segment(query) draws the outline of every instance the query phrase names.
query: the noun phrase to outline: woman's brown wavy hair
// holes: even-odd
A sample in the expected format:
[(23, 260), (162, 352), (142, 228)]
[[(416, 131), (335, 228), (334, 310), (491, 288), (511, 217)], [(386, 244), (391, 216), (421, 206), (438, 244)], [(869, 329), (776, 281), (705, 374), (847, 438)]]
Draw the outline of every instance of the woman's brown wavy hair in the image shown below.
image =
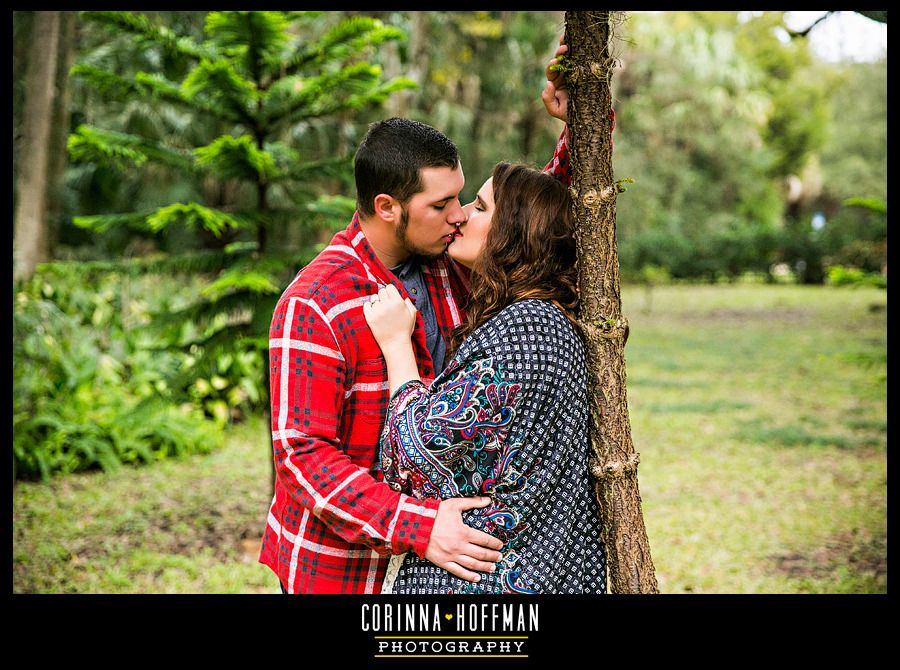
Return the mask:
[(570, 213), (570, 198), (567, 187), (553, 176), (526, 166), (501, 162), (495, 166), (492, 174), (495, 208), (484, 248), (472, 267), (470, 298), (466, 306), (467, 318), (453, 332), (451, 347), (454, 352), (463, 340), (476, 329), (507, 306), (517, 301), (532, 298), (551, 301), (564, 313), (580, 336), (582, 332), (576, 320), (575, 311), (578, 305), (576, 251), (573, 222)]

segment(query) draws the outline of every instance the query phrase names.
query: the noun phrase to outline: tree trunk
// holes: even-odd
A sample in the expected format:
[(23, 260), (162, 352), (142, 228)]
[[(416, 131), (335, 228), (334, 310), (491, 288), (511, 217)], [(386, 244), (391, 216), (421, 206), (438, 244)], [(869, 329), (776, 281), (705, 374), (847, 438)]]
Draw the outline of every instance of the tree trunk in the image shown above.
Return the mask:
[(60, 13), (60, 23), (56, 75), (56, 97), (53, 108), (53, 122), (51, 130), (50, 153), (48, 168), (47, 225), (47, 248), (48, 256), (53, 258), (64, 214), (64, 200), (65, 190), (64, 175), (67, 164), (67, 142), (70, 129), (70, 121), (71, 91), (69, 85), (69, 71), (74, 63), (77, 16), (76, 12), (65, 11)]
[(580, 320), (586, 331), (591, 419), (592, 472), (597, 478), (596, 488), (608, 561), (609, 589), (612, 593), (658, 593), (658, 587), (643, 519), (637, 476), (638, 457), (632, 442), (627, 406), (624, 349), (628, 331), (627, 321), (621, 314), (619, 269), (615, 232), (615, 205), (617, 189), (612, 172), (610, 81), (614, 64), (609, 47), (613, 33), (610, 19), (617, 16), (608, 12), (566, 11), (567, 79), (570, 91), (569, 111), (570, 149), (573, 170), (572, 193), (579, 262)]
[(35, 16), (26, 72), (26, 96), (23, 129), (24, 142), (19, 177), (14, 225), (14, 281), (31, 278), (37, 264), (48, 259), (46, 214), (48, 191), (48, 168), (60, 22), (60, 12), (37, 11)]

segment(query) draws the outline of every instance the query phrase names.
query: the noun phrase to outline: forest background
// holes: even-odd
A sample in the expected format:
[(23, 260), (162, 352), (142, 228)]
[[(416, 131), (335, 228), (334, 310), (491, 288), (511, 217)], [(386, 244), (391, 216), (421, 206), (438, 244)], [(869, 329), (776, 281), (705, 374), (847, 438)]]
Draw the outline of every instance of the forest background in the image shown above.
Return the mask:
[[(13, 12), (13, 148), (14, 262), (13, 380), (14, 590), (22, 592), (113, 591), (255, 591), (270, 585), (252, 562), (270, 490), (266, 361), (268, 322), (280, 291), (353, 213), (352, 154), (370, 122), (389, 116), (410, 116), (440, 128), (458, 144), (466, 175), (465, 199), (471, 198), (498, 159), (544, 165), (561, 129), (539, 102), (546, 63), (563, 29), (563, 12)], [(746, 442), (791, 459), (808, 474), (811, 462), (833, 464), (834, 501), (871, 516), (840, 521), (847, 527), (811, 530), (798, 554), (783, 537), (763, 553), (782, 577), (733, 581), (716, 570), (696, 573), (697, 546), (660, 522), (656, 536), (670, 557), (690, 545), (679, 559), (664, 560), (663, 591), (833, 590), (875, 592), (886, 589), (886, 384), (887, 170), (886, 60), (823, 62), (779, 12), (660, 12), (630, 14), (618, 28), (613, 96), (616, 117), (614, 171), (625, 188), (616, 206), (625, 313), (641, 311), (628, 347), (635, 444), (645, 463), (648, 447), (686, 416), (717, 414)], [(230, 463), (250, 500), (212, 500), (187, 524), (171, 504), (179, 475), (187, 485), (212, 463)], [(716, 356), (730, 361), (748, 332), (753, 355), (764, 353), (781, 385), (772, 390), (758, 377), (747, 383), (753, 402), (723, 383)], [(805, 372), (792, 381), (799, 359), (834, 355), (835, 404), (802, 412), (795, 405), (825, 389)], [(109, 526), (101, 521), (112, 503), (99, 490), (134, 487), (134, 476), (160, 495), (120, 506), (125, 516)], [(687, 470), (656, 503), (680, 519), (693, 504), (687, 483), (705, 475)], [(787, 387), (797, 392), (788, 402), (804, 418), (762, 428), (773, 398)], [(237, 552), (221, 580), (191, 577), (222, 543)], [(683, 383), (703, 369), (709, 392), (690, 407)], [(644, 372), (658, 380), (673, 374), (662, 394), (640, 405)], [(789, 331), (777, 351), (772, 328), (753, 331), (760, 324), (781, 324)], [(176, 575), (173, 582), (134, 579), (151, 562), (153, 575)], [(680, 427), (687, 433), (714, 433), (712, 422)], [(48, 543), (43, 529), (51, 525), (71, 532)], [(107, 545), (105, 566), (85, 559)], [(650, 469), (650, 490), (668, 490)], [(769, 496), (762, 499), (779, 509), (794, 503)], [(685, 348), (706, 353), (687, 366)], [(848, 484), (847, 458), (861, 468)], [(826, 353), (850, 329), (846, 347)], [(789, 515), (782, 533), (798, 534)], [(735, 537), (734, 553), (752, 540)], [(78, 519), (60, 522), (75, 505)]]

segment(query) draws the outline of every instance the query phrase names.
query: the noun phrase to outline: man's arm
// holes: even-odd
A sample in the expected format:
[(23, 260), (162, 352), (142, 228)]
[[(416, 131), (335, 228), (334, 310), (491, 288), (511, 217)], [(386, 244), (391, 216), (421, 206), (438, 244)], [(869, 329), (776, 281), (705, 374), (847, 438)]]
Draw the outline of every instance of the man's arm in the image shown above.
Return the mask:
[[(541, 94), (542, 101), (550, 115), (561, 120), (566, 124), (557, 143), (554, 155), (543, 171), (551, 174), (568, 185), (571, 181), (571, 171), (569, 155), (569, 148), (570, 136), (568, 124), (568, 102), (569, 96), (565, 74), (563, 70), (553, 70), (554, 66), (559, 65), (568, 50), (567, 45), (563, 44), (561, 36), (560, 45), (546, 67), (547, 83)], [(610, 108), (611, 134), (615, 127), (615, 111)], [(612, 134), (610, 140), (612, 147)]]
[(561, 120), (565, 124), (558, 140), (553, 157), (545, 167), (543, 171), (552, 175), (567, 184), (571, 183), (571, 174), (568, 147), (569, 136), (568, 121), (568, 92), (564, 72), (552, 69), (558, 64), (568, 49), (567, 45), (563, 45), (560, 37), (560, 45), (546, 67), (547, 83), (541, 94), (541, 98), (548, 113), (553, 117)]

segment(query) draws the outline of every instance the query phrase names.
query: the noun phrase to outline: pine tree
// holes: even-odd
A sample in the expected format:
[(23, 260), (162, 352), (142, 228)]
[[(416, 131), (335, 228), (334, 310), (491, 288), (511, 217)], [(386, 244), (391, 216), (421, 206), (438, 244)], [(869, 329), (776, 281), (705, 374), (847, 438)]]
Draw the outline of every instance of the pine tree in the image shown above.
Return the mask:
[[(100, 232), (119, 226), (156, 234), (187, 226), (212, 242), (213, 249), (173, 254), (165, 258), (130, 263), (130, 272), (163, 271), (214, 273), (215, 277), (195, 303), (174, 313), (156, 315), (155, 323), (168, 329), (176, 345), (191, 349), (198, 361), (193, 370), (208, 368), (225, 352), (252, 350), (263, 356), (267, 348), (269, 323), (276, 299), (288, 279), (317, 252), (317, 223), (324, 217), (345, 225), (356, 206), (350, 197), (320, 195), (322, 179), (349, 175), (352, 156), (340, 155), (312, 159), (295, 148), (314, 122), (380, 104), (392, 93), (415, 85), (404, 77), (385, 81), (380, 68), (365, 61), (366, 48), (404, 38), (403, 32), (365, 16), (346, 18), (323, 30), (322, 12), (210, 11), (205, 20), (203, 41), (180, 34), (140, 13), (82, 11), (82, 18), (107, 27), (113, 34), (129, 36), (137, 49), (156, 49), (168, 57), (189, 62), (181, 80), (170, 80), (160, 71), (124, 75), (82, 59), (71, 72), (99, 91), (110, 104), (141, 105), (178, 120), (170, 134), (120, 131), (83, 124), (69, 136), (68, 149), (72, 162), (109, 166), (122, 171), (169, 172), (194, 185), (202, 197), (143, 210), (75, 217), (77, 226)], [(297, 248), (272, 248), (273, 233), (290, 229)], [(265, 395), (258, 404), (268, 407)]]

